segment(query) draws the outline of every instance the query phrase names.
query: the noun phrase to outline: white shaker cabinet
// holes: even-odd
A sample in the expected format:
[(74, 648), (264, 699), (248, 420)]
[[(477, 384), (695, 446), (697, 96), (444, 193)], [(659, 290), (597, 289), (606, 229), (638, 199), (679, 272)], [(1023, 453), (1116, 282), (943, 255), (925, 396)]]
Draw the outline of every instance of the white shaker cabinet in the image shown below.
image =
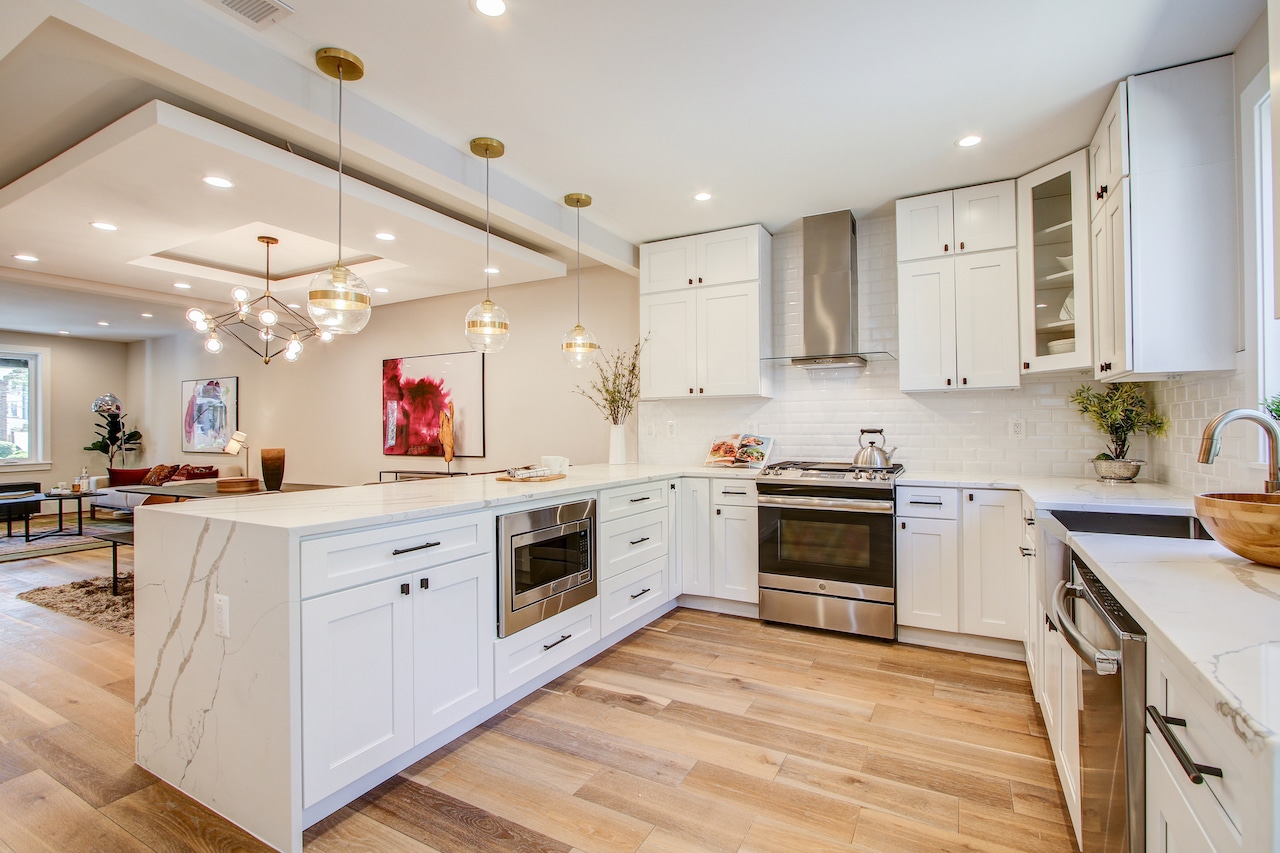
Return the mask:
[(959, 559), (959, 532), (956, 501), (957, 491), (953, 488), (921, 487), (897, 487), (896, 492), (896, 619), (900, 625), (955, 633), (959, 629), (958, 606), (960, 588)]
[(758, 604), (758, 517), (754, 481), (745, 479), (713, 479), (686, 477), (680, 480), (679, 511), (679, 562), (683, 594)]
[[(758, 225), (724, 231), (642, 245), (641, 251), (640, 337), (646, 341), (641, 354), (641, 398), (648, 399), (769, 395), (769, 374), (760, 361), (769, 356), (771, 345), (770, 317), (771, 237)], [(689, 258), (693, 266), (677, 277), (678, 258)]]
[[(1096, 270), (1107, 275), (1095, 281), (1094, 312), (1098, 335), (1095, 377), (1106, 382), (1158, 379), (1174, 373), (1234, 369), (1237, 330), (1236, 282), (1238, 262), (1238, 227), (1234, 67), (1230, 56), (1133, 76), (1120, 86), (1091, 147), (1091, 158), (1106, 180), (1093, 179), (1094, 255), (1108, 258), (1097, 262)], [(1100, 230), (1096, 220), (1104, 215), (1111, 220)]]
[(712, 521), (712, 561), (713, 597), (758, 604), (759, 597), (758, 576), (758, 510), (753, 506), (716, 504)]
[(1013, 247), (1016, 243), (1015, 190), (1014, 181), (1004, 181), (903, 199), (897, 201), (897, 241), (899, 262)]
[(966, 489), (962, 491), (961, 509), (962, 537), (960, 632), (1022, 642), (1025, 638), (1027, 573), (1022, 550), (1025, 522), (1020, 491), (980, 489)]
[(709, 597), (713, 595), (711, 575), (712, 568), (711, 507), (711, 481), (704, 478), (684, 477), (679, 482), (678, 552), (683, 593)]
[(1017, 312), (1017, 261), (1014, 249), (899, 264), (899, 386), (902, 391), (1016, 387), (1019, 383), (1018, 317)]

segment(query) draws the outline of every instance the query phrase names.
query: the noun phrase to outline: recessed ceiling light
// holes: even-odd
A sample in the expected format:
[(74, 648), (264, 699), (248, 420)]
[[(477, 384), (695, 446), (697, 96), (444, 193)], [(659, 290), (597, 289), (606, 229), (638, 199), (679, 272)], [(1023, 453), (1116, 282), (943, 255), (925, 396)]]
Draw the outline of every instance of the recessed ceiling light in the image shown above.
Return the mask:
[(28, 254), (14, 254), (13, 258), (20, 261), (27, 262), (36, 262), (39, 260), (36, 256)]
[(59, 330), (57, 333), (61, 335), (69, 335), (70, 333), (69, 331), (65, 330)]
[(219, 188), (230, 188), (234, 187), (234, 183), (228, 179), (217, 176), (205, 176), (201, 179), (208, 185)]
[(711, 194), (706, 192), (699, 192), (693, 196), (694, 200), (699, 201), (707, 201), (712, 198)]
[(375, 234), (376, 239), (383, 241), (394, 241), (396, 238), (394, 234), (387, 232), (379, 232)]
[(181, 289), (190, 289), (191, 285), (188, 283), (180, 282), (176, 282), (172, 285), (176, 288)]
[(507, 9), (504, 0), (471, 0), (471, 5), (474, 10), (483, 15), (491, 17), (495, 17), (503, 15)]
[(99, 321), (98, 320), (97, 325), (102, 326), (109, 326), (110, 324), (109, 322), (105, 321)]
[(97, 221), (90, 223), (95, 229), (112, 232), (119, 230), (117, 226), (107, 222)]
[(378, 287), (374, 288), (374, 292), (381, 293), (389, 293), (389, 289), (384, 287)]
[(142, 312), (141, 317), (146, 318), (153, 318), (154, 315), (150, 313), (143, 313)]
[(485, 274), (494, 275), (499, 273), (499, 269), (494, 267), (489, 267), (484, 269)]
[(1040, 303), (1035, 306), (1038, 309), (1048, 308), (1048, 305), (1044, 303)]
[(955, 144), (960, 147), (971, 147), (977, 145), (982, 141), (982, 137), (975, 135), (967, 135), (957, 140)]
[(291, 308), (296, 310), (302, 307), (299, 303), (288, 303), (287, 307)]

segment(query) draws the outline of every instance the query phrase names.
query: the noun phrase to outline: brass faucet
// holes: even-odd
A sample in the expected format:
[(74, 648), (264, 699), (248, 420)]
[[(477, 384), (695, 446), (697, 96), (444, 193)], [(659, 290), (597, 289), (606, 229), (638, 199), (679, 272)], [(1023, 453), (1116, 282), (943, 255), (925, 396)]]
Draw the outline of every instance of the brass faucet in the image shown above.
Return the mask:
[(1226, 411), (1209, 422), (1204, 431), (1198, 461), (1203, 464), (1211, 464), (1220, 451), (1219, 435), (1223, 427), (1230, 422), (1241, 419), (1252, 420), (1262, 427), (1267, 440), (1269, 455), (1269, 469), (1268, 478), (1265, 484), (1265, 491), (1269, 493), (1280, 492), (1280, 429), (1271, 418), (1255, 410), (1239, 408)]

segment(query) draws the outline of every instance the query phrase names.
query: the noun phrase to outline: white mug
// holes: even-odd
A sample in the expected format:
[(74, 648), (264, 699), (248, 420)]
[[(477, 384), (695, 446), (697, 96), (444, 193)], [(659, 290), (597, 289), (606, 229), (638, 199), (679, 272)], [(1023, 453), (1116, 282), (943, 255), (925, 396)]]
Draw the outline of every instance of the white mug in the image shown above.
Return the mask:
[(569, 458), (561, 456), (541, 456), (541, 463), (542, 467), (547, 468), (550, 475), (563, 474), (567, 474), (569, 465)]

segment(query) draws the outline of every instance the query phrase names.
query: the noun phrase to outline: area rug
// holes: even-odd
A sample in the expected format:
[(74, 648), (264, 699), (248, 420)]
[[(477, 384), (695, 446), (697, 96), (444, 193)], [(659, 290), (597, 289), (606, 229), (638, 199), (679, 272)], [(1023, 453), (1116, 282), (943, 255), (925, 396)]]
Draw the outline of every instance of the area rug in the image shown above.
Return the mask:
[[(115, 533), (132, 530), (132, 519), (117, 520), (111, 519), (90, 520), (86, 515), (83, 535), (75, 535), (76, 525), (73, 511), (68, 518), (64, 518), (64, 529), (72, 531), (70, 535), (57, 535), (26, 543), (22, 533), (21, 521), (15, 521), (13, 527), (15, 536), (7, 537), (0, 533), (0, 563), (64, 553), (110, 547), (110, 543), (93, 538), (93, 534), (110, 532)], [(56, 514), (36, 516), (32, 519), (31, 528), (33, 534), (50, 531), (56, 528)], [(0, 530), (6, 530), (4, 526), (0, 524)]]
[(134, 633), (133, 574), (121, 574), (119, 578), (119, 595), (111, 595), (112, 577), (97, 577), (52, 587), (40, 587), (18, 594), (17, 598), (131, 637)]

